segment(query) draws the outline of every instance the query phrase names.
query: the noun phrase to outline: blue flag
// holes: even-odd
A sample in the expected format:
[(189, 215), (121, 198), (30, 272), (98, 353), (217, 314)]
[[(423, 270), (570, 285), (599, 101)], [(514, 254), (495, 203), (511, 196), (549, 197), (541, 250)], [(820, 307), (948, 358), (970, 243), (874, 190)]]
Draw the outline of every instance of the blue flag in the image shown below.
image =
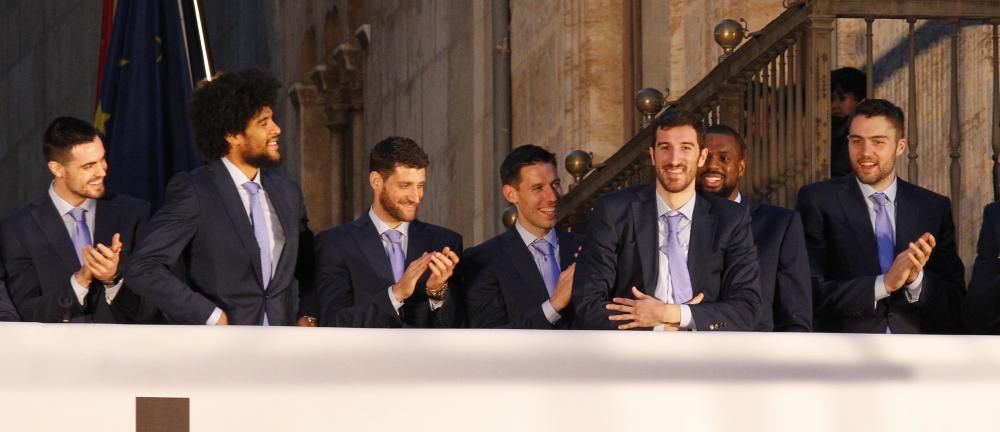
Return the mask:
[(112, 29), (101, 79), (99, 100), (94, 124), (103, 135), (107, 150), (108, 172), (106, 183), (109, 190), (149, 201), (155, 209), (162, 203), (167, 182), (173, 174), (189, 170), (202, 163), (193, 146), (193, 135), (188, 114), (188, 108), (194, 81), (203, 76), (193, 76), (189, 59), (189, 42), (184, 33), (184, 20), (176, 0), (117, 0)]

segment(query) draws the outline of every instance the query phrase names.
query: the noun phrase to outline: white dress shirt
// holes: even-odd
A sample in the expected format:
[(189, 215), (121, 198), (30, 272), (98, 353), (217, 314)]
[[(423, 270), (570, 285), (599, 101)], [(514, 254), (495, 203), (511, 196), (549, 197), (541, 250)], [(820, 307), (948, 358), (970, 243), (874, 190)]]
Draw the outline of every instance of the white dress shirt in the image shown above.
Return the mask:
[[(517, 220), (515, 227), (522, 240), (529, 250), (536, 264), (536, 268), (540, 268), (543, 265), (551, 265), (544, 262), (536, 253), (532, 252), (531, 245), (540, 237), (535, 237), (532, 233), (528, 232)], [(562, 317), (555, 309), (550, 300), (546, 300), (541, 305), (543, 313), (549, 323), (554, 325)], [(553, 246), (554, 250), (554, 258), (559, 268), (561, 268), (558, 238), (555, 229), (550, 229), (543, 238)]]
[[(278, 215), (274, 210), (268, 194), (261, 183), (261, 177), (259, 168), (254, 179), (250, 179), (237, 167), (224, 156), (221, 160), (226, 168), (235, 185), (247, 216), (252, 225), (249, 196), (249, 192), (243, 187), (244, 183), (252, 181), (260, 186), (260, 193), (264, 199), (259, 200), (264, 217), (271, 248), (271, 256), (272, 278), (285, 244), (285, 236)], [(217, 324), (223, 310), (216, 307), (206, 323), (212, 325)]]
[[(368, 214), (374, 225), (388, 257), (391, 252), (391, 242), (385, 232), (393, 228), (390, 227), (375, 214), (372, 206)], [(401, 246), (404, 258), (405, 259), (408, 248), (408, 234), (409, 222), (403, 221), (395, 230), (401, 233)], [(402, 306), (405, 302), (405, 300), (401, 302), (396, 299), (392, 291), (393, 285), (389, 285), (388, 290), (388, 296), (393, 307), (397, 314)], [(436, 310), (442, 306), (443, 301), (435, 301), (428, 299), (431, 309)], [(405, 270), (405, 262), (404, 264), (404, 272)]]
[[(76, 220), (68, 213), (75, 208), (59, 196), (55, 191), (53, 182), (50, 186), (48, 192), (51, 199), (63, 221), (71, 240), (76, 230)], [(85, 210), (85, 218), (92, 242), (94, 238), (94, 229), (96, 218), (96, 201), (92, 199), (88, 198), (79, 206)], [(89, 291), (89, 287), (80, 285), (74, 274), (70, 276), (70, 284), (78, 301), (81, 306), (85, 306), (86, 296)], [(105, 287), (105, 300), (110, 306), (120, 289), (123, 283), (123, 279), (111, 287)]]
[[(895, 240), (896, 216), (897, 177), (892, 182), (885, 190), (881, 191), (887, 198), (889, 202), (886, 209), (893, 231), (893, 237)], [(875, 190), (872, 186), (862, 183), (855, 177), (865, 201), (874, 233), (876, 229), (876, 203), (872, 200), (871, 196), (879, 191)], [(913, 282), (904, 286), (907, 300), (911, 303), (918, 302), (922, 291), (923, 271), (921, 271)], [(874, 285), (874, 298), (876, 303), (880, 300), (890, 295), (885, 286), (884, 275), (880, 275), (876, 277)]]
[[(667, 223), (661, 218), (664, 214), (671, 215), (678, 213), (685, 215), (679, 225), (678, 240), (685, 256), (687, 258), (691, 233), (691, 225), (693, 221), (693, 214), (697, 195), (693, 194), (691, 198), (677, 210), (671, 209), (656, 192), (658, 239), (657, 245), (658, 269), (657, 283), (654, 296), (659, 300), (669, 304), (673, 304), (672, 285), (669, 270), (669, 264), (667, 255), (660, 251), (660, 247), (666, 245), (669, 228)], [(680, 329), (696, 330), (693, 322), (689, 305), (680, 304)], [(655, 331), (665, 331), (665, 324), (654, 327)], [(697, 291), (691, 294), (697, 295)], [(692, 289), (694, 285), (692, 280)]]

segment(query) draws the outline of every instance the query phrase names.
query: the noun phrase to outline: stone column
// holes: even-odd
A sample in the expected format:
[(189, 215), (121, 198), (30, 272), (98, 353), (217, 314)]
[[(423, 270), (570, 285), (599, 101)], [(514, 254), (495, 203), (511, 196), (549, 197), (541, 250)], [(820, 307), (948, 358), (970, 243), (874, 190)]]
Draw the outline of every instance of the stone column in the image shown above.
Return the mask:
[(335, 198), (330, 186), (336, 177), (328, 162), (331, 158), (331, 135), (326, 126), (327, 117), (324, 111), (325, 97), (319, 93), (314, 85), (295, 83), (290, 87), (289, 96), (297, 118), (295, 125), (298, 129), (298, 146), (301, 150), (301, 173), (303, 194), (313, 230), (317, 231), (330, 227), (337, 219), (334, 210)]

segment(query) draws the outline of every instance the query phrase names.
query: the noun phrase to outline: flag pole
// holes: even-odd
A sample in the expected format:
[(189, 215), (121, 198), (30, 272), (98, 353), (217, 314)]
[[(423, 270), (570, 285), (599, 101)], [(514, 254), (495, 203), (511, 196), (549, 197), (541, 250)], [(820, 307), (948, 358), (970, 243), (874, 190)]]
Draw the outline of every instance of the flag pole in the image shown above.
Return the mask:
[(201, 18), (199, 0), (192, 0), (196, 23), (198, 36), (205, 70), (205, 78), (208, 82), (212, 80), (212, 73), (210, 67), (207, 48), (205, 40), (204, 29)]

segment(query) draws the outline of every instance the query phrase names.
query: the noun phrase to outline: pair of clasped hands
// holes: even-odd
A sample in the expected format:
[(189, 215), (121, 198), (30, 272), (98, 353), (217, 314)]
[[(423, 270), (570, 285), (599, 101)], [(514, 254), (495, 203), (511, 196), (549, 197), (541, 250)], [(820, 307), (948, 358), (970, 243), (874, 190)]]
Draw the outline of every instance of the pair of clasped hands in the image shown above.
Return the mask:
[(83, 287), (89, 287), (93, 280), (97, 280), (107, 287), (113, 286), (119, 268), (120, 254), (123, 248), (120, 238), (120, 234), (116, 233), (113, 237), (110, 247), (99, 243), (95, 245), (88, 245), (83, 248), (81, 252), (81, 257), (83, 261), (82, 267), (75, 274), (76, 281)]

